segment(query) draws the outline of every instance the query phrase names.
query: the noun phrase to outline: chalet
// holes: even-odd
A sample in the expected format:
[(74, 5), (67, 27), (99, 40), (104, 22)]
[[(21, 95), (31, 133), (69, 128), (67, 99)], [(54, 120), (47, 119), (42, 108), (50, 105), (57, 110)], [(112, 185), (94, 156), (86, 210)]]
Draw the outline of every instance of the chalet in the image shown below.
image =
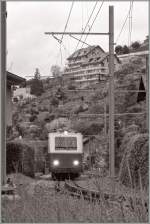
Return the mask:
[(7, 97), (6, 104), (6, 124), (7, 126), (11, 126), (12, 124), (12, 88), (14, 85), (18, 85), (26, 81), (25, 80), (25, 79), (14, 74), (9, 72), (7, 72), (7, 88), (6, 92), (7, 90), (6, 97)]
[[(95, 83), (103, 82), (107, 80), (109, 76), (109, 68), (108, 64), (109, 60), (109, 54), (105, 52), (104, 51), (101, 47), (97, 45), (98, 46), (92, 46), (85, 48), (80, 49), (75, 52), (69, 57), (67, 58), (68, 62), (68, 64), (66, 68), (63, 73), (64, 77), (64, 80), (68, 81), (73, 82), (79, 86), (77, 87), (83, 87)], [(120, 62), (116, 55), (114, 64), (115, 66), (115, 71), (119, 69), (120, 63)]]
[(36, 98), (36, 96), (31, 94), (30, 91), (31, 93), (31, 89), (28, 85), (27, 87), (17, 88), (16, 89), (13, 93), (13, 97), (14, 101), (17, 97), (18, 100), (23, 99), (31, 99)]

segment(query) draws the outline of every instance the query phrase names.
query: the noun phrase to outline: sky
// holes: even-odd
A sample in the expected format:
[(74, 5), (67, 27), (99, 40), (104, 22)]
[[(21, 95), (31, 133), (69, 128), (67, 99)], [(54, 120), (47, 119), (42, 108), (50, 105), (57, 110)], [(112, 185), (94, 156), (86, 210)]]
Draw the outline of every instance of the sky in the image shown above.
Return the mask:
[[(38, 2), (34, 1), (28, 2), (16, 2), (18, 1), (10, 2), (8, 0), (7, 5), (7, 70), (15, 74), (28, 79), (34, 75), (36, 68), (39, 68), (41, 76), (51, 76), (51, 66), (57, 64), (63, 69), (67, 62), (67, 58), (77, 49), (81, 48), (82, 44), (81, 42), (76, 49), (78, 41), (67, 35), (63, 35), (63, 40), (60, 51), (60, 43), (51, 35), (45, 35), (44, 32), (63, 32), (64, 30), (72, 3), (72, 1), (56, 2), (52, 1)], [(107, 33), (109, 28), (108, 20), (109, 18), (109, 5), (114, 5), (114, 42), (118, 45), (127, 45), (135, 41), (143, 42), (149, 32), (148, 27), (148, 1), (133, 1), (132, 18), (132, 30), (130, 34), (131, 26), (129, 26), (129, 18), (128, 18), (117, 42), (116, 41), (129, 11), (130, 5), (130, 1), (104, 1), (97, 18), (96, 15), (103, 1), (98, 1), (92, 17), (86, 30), (87, 32), (96, 16), (96, 19), (90, 32), (103, 32)], [(75, 1), (71, 13), (66, 30), (72, 32), (80, 32), (84, 29), (96, 2), (92, 1), (83, 2)], [(108, 36), (88, 36), (85, 42), (91, 45), (99, 45), (106, 51), (108, 51), (109, 42)], [(61, 39), (61, 35), (56, 35), (57, 38)], [(74, 37), (80, 39), (79, 35)], [(85, 36), (81, 39), (84, 40)]]

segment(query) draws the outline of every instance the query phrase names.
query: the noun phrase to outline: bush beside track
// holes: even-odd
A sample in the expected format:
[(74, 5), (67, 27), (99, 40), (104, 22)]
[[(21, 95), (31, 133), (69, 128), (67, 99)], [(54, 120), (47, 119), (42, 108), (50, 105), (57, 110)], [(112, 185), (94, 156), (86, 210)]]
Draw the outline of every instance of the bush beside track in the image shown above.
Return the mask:
[(121, 146), (121, 150), (124, 152), (123, 155), (122, 161), (120, 167), (119, 178), (123, 184), (127, 186), (131, 186), (132, 187), (141, 185), (148, 189), (148, 160), (149, 156), (148, 149), (148, 134), (147, 134), (127, 133), (124, 138)]
[(7, 162), (7, 173), (20, 172), (21, 172), (26, 175), (32, 177), (34, 177), (35, 173), (38, 172), (44, 172), (45, 168), (45, 155), (47, 152), (47, 141), (39, 141), (13, 140), (15, 141), (11, 141), (7, 142), (6, 149), (7, 147), (7, 159), (6, 164)]

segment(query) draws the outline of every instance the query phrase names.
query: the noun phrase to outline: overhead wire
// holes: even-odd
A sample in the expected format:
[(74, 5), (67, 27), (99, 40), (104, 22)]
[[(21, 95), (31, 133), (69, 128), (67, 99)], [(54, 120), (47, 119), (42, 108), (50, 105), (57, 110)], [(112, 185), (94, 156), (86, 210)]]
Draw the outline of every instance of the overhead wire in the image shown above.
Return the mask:
[(57, 63), (58, 57), (60, 53), (60, 58), (61, 64), (62, 66), (62, 56), (63, 58), (62, 54), (62, 50), (61, 46), (63, 46), (63, 47), (66, 51), (66, 48), (62, 43), (64, 35), (68, 25), (72, 10), (73, 8), (74, 2), (73, 0), (69, 11), (69, 12), (66, 23), (64, 29), (63, 33), (61, 37), (61, 39), (60, 39), (55, 36), (54, 35), (53, 33), (52, 36), (57, 40), (60, 45), (59, 47), (59, 51), (58, 55), (56, 59), (56, 63)]
[(61, 64), (62, 66), (62, 54), (61, 43), (60, 45), (60, 49), (59, 47), (60, 52), (60, 56)]
[[(131, 0), (130, 2), (130, 6), (127, 14), (125, 18), (124, 22), (118, 35), (116, 39), (115, 44), (117, 44), (119, 39), (126, 24), (130, 14), (131, 8)], [(133, 3), (133, 0), (132, 1)]]
[[(125, 18), (124, 22), (118, 35), (115, 42), (117, 44), (119, 39), (126, 24), (130, 14), (131, 8), (131, 0), (130, 2), (130, 6), (127, 14)], [(133, 3), (133, 0), (132, 1)]]
[[(53, 34), (51, 35), (57, 40), (60, 45), (60, 42), (63, 47), (66, 52), (67, 50), (67, 49), (64, 44), (63, 44), (59, 38), (58, 38)], [(69, 52), (69, 51), (68, 50), (68, 52)]]
[[(98, 1), (95, 2), (97, 3), (95, 3), (90, 15), (86, 24), (82, 32), (84, 33), (88, 26), (94, 12), (98, 3)], [(76, 51), (80, 42), (82, 38), (83, 34), (80, 36), (80, 38), (76, 46), (75, 51)]]
[[(99, 14), (101, 10), (104, 3), (104, 0), (103, 0), (97, 13), (96, 16), (95, 16), (93, 21), (89, 29), (89, 31), (84, 40), (85, 43), (86, 41), (86, 40), (88, 36), (88, 35), (90, 32)], [(84, 44), (84, 42), (81, 47), (82, 48)]]
[(53, 34), (52, 33), (53, 38), (57, 40), (59, 44), (59, 51), (58, 55), (56, 59), (56, 63), (57, 65), (57, 60), (59, 59), (57, 59), (60, 53), (61, 66), (62, 64), (62, 50), (61, 46), (63, 46), (64, 49), (67, 53), (67, 48), (65, 46), (61, 41), (62, 40), (58, 38)]
[[(98, 2), (97, 0), (92, 10), (87, 22), (83, 31), (81, 32), (85, 33), (85, 31), (89, 25), (89, 23), (95, 10), (98, 3)], [(81, 35), (76, 47), (74, 52), (76, 52), (77, 49), (80, 42), (82, 42), (83, 43), (81, 39), (82, 39), (83, 34)], [(77, 60), (79, 53), (80, 52), (78, 52), (75, 58), (75, 62)], [(85, 41), (84, 40), (84, 42), (85, 42)]]
[(91, 45), (77, 38), (70, 34), (70, 38), (71, 37), (76, 40), (81, 42), (82, 43), (83, 43), (88, 46), (92, 46)]
[(72, 2), (69, 13), (66, 23), (64, 29), (64, 31), (61, 38), (61, 42), (62, 42), (64, 34), (67, 28), (71, 14), (73, 8), (74, 2), (73, 0)]
[(129, 48), (131, 44), (131, 40), (132, 28), (132, 17), (133, 5), (133, 1), (134, 0), (130, 1), (130, 6), (129, 19), (129, 29), (128, 42), (128, 43)]
[(81, 30), (83, 31), (84, 22), (84, 18), (83, 7), (83, 3), (85, 2), (82, 2), (82, 26)]
[[(95, 16), (91, 26), (90, 25), (89, 30), (88, 34), (89, 34), (91, 29), (92, 29), (92, 25), (93, 26), (98, 15), (99, 14), (104, 2), (104, 0), (103, 0), (97, 13), (96, 16)], [(91, 18), (92, 12), (89, 18), (87, 23), (83, 32), (85, 32), (85, 30), (89, 22), (90, 17)], [(82, 40), (83, 44), (82, 42), (82, 46), (81, 49), (83, 46), (86, 42), (87, 36), (83, 42)], [(93, 13), (95, 9), (97, 5), (97, 4), (95, 4), (93, 9), (92, 11)], [(75, 60), (78, 58), (79, 52), (78, 52), (75, 58)], [(81, 36), (78, 43), (78, 45), (80, 41), (81, 43), (81, 39), (83, 35), (81, 35)]]

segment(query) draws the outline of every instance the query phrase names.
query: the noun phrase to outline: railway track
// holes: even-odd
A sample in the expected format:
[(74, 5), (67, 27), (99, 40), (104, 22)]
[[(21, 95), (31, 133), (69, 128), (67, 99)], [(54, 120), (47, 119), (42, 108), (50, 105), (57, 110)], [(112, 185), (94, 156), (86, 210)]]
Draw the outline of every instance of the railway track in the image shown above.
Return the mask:
[(79, 179), (75, 180), (59, 180), (53, 181), (50, 179), (49, 178), (50, 182), (53, 182), (54, 189), (56, 192), (60, 192), (63, 194), (68, 194), (73, 197), (80, 198), (82, 198), (91, 202), (96, 202), (100, 203), (101, 201), (105, 202), (114, 203), (118, 203), (118, 204), (122, 203), (126, 203), (131, 205), (135, 203), (138, 204), (144, 203), (145, 208), (146, 207), (148, 213), (148, 198), (143, 197), (142, 200), (140, 196), (136, 195), (136, 197), (130, 194), (126, 195), (125, 195), (122, 193), (116, 193), (106, 192), (103, 190), (88, 189), (87, 187), (83, 187), (82, 183), (81, 185), (81, 180), (83, 183), (84, 179), (85, 181), (89, 178), (92, 178), (89, 176), (95, 176), (95, 174), (90, 174), (92, 175), (87, 174), (80, 177)]
[(87, 200), (94, 201), (107, 200), (109, 199), (111, 201), (123, 200), (124, 199), (122, 195), (110, 194), (99, 191), (94, 190), (90, 190), (86, 188), (82, 187), (75, 181), (66, 181), (64, 186), (65, 188), (66, 189), (74, 196), (82, 197)]
[(59, 184), (57, 185), (56, 190), (70, 195), (73, 197), (80, 198), (82, 198), (91, 202), (96, 202), (98, 203), (103, 202), (111, 204), (109, 205), (116, 203), (119, 205), (119, 204), (123, 204), (127, 207), (135, 207), (133, 206), (136, 202), (136, 206), (137, 205), (142, 203), (145, 208), (148, 213), (148, 198), (141, 198), (140, 196), (136, 196), (136, 197), (132, 195), (125, 196), (122, 194), (118, 194), (106, 193), (102, 191), (90, 190), (86, 188), (82, 187), (78, 184), (78, 181), (67, 180), (63, 182), (63, 186), (61, 182), (61, 188)]

